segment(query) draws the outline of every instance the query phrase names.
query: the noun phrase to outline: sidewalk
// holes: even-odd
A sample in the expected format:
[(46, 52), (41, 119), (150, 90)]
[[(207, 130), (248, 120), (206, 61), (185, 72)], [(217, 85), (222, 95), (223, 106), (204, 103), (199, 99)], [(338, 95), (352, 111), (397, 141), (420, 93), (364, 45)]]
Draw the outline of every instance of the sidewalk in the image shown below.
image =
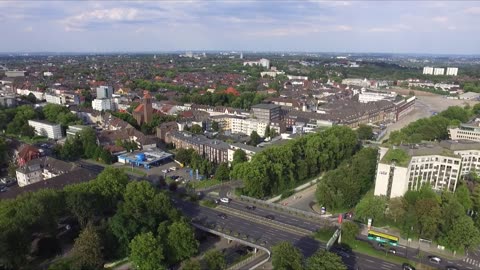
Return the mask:
[[(437, 255), (441, 257), (448, 258), (454, 260), (461, 260), (467, 257), (464, 255), (457, 254), (454, 256), (452, 252), (449, 250), (444, 249), (444, 250), (438, 248), (436, 243), (432, 242), (432, 243), (421, 242), (418, 240), (413, 240), (409, 241), (406, 239), (399, 237), (398, 245), (410, 249), (416, 249), (420, 251)], [(394, 235), (397, 236), (399, 235), (398, 231), (390, 230), (386, 228), (377, 228), (372, 226), (371, 229), (376, 231)], [(361, 235), (368, 237), (368, 226), (361, 224)]]

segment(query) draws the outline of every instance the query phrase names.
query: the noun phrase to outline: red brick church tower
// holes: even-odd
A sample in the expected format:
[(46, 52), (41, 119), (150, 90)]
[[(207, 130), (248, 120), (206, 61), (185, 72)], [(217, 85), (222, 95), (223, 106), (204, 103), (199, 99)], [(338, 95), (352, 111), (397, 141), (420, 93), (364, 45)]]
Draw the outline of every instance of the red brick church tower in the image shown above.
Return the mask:
[(137, 106), (133, 112), (133, 116), (139, 125), (141, 125), (144, 123), (149, 123), (152, 121), (153, 117), (152, 98), (149, 92), (148, 91), (144, 91), (144, 95), (142, 103)]

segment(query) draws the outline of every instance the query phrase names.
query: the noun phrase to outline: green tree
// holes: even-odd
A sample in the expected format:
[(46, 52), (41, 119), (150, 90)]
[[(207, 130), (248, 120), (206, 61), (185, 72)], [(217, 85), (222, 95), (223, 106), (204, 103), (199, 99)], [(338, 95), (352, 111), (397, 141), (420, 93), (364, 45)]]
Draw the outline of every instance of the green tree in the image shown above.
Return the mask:
[(406, 213), (405, 207), (404, 203), (403, 198), (399, 197), (395, 198), (391, 198), (388, 203), (388, 206), (387, 217), (394, 221), (396, 223), (397, 221), (402, 219)]
[(436, 199), (419, 199), (415, 204), (415, 214), (417, 222), (417, 226), (416, 227), (418, 232), (421, 237), (429, 239), (434, 239), (438, 232), (438, 227), (441, 215), (440, 205)]
[(250, 137), (249, 144), (253, 146), (257, 146), (262, 140), (258, 133), (256, 131), (252, 131), (252, 134), (251, 132)]
[(465, 210), (471, 210), (473, 206), (473, 203), (470, 197), (470, 193), (468, 189), (465, 185), (460, 185), (456, 190), (454, 194), (455, 194), (455, 197), (459, 203), (463, 206)]
[(299, 249), (295, 247), (289, 242), (280, 242), (272, 247), (272, 264), (274, 269), (283, 270), (299, 270), (303, 269), (303, 256)]
[(226, 269), (226, 261), (224, 256), (221, 251), (215, 249), (211, 249), (205, 253), (204, 258), (209, 270), (221, 270)]
[(374, 196), (372, 192), (365, 195), (356, 206), (355, 211), (357, 218), (362, 219), (365, 223), (368, 218), (372, 218), (375, 222), (375, 220), (379, 221), (383, 220), (386, 206), (386, 197)]
[(75, 241), (72, 251), (72, 256), (74, 259), (73, 265), (75, 269), (93, 269), (91, 270), (102, 268), (103, 266), (103, 258), (102, 251), (101, 240), (94, 227), (90, 224), (85, 227)]
[[(192, 259), (187, 260), (182, 263), (182, 265), (181, 269), (184, 270), (201, 270), (201, 265), (199, 261), (191, 258)], [(212, 267), (211, 269), (213, 269)]]
[(459, 250), (463, 249), (468, 250), (479, 245), (480, 243), (480, 235), (479, 231), (475, 226), (471, 218), (467, 216), (461, 216), (453, 225), (452, 231), (447, 232), (447, 241), (449, 247), (455, 250)]
[(236, 166), (235, 165), (245, 162), (248, 160), (247, 155), (245, 151), (241, 149), (236, 149), (233, 155), (233, 159), (231, 165), (232, 168)]
[(194, 134), (201, 134), (203, 133), (203, 129), (200, 125), (196, 124), (195, 124), (190, 128), (190, 132)]
[(180, 261), (191, 257), (198, 252), (199, 243), (195, 238), (194, 229), (185, 221), (178, 221), (173, 223), (169, 227), (168, 240), (169, 248), (172, 252), (175, 259), (175, 261)]
[(373, 138), (373, 132), (372, 127), (371, 127), (367, 125), (362, 125), (364, 124), (360, 125), (356, 131), (357, 133), (358, 138), (361, 140), (369, 140)]
[(213, 130), (218, 132), (219, 131), (220, 131), (219, 123), (215, 121), (213, 121), (212, 124), (212, 128)]
[(217, 180), (224, 181), (228, 181), (229, 179), (229, 169), (227, 164), (225, 163), (221, 163), (217, 168), (216, 170), (215, 177)]
[(329, 270), (333, 269), (338, 270), (345, 270), (347, 269), (346, 265), (342, 261), (341, 257), (331, 252), (324, 250), (319, 250), (314, 254), (306, 260), (306, 265), (305, 270)]
[(70, 259), (60, 259), (56, 261), (49, 266), (48, 270), (71, 270), (72, 268), (72, 260)]
[(164, 261), (164, 257), (163, 248), (161, 244), (157, 240), (151, 232), (147, 232), (138, 235), (133, 238), (129, 245), (130, 249), (130, 253), (129, 258), (132, 262), (136, 269), (143, 270), (157, 270), (166, 269), (166, 265)]
[(181, 148), (183, 149), (178, 149), (174, 159), (181, 163), (186, 164), (190, 164), (191, 162), (191, 158), (194, 152), (194, 149), (185, 149)]
[(346, 243), (352, 243), (354, 242), (356, 237), (359, 233), (359, 228), (357, 224), (353, 222), (346, 221), (344, 222), (343, 222), (341, 227), (342, 235), (342, 241)]

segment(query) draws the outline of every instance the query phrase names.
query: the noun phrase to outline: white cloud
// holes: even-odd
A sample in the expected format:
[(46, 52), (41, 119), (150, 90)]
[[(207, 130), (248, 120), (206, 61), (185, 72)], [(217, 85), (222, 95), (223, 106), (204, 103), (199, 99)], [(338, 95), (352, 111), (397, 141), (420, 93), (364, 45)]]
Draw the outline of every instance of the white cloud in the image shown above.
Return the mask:
[(464, 11), (464, 13), (468, 14), (472, 14), (477, 15), (475, 14), (480, 14), (480, 7), (468, 7), (470, 8), (466, 8)]
[(274, 37), (293, 36), (301, 36), (318, 33), (327, 32), (340, 32), (351, 31), (353, 28), (347, 25), (334, 25), (318, 27), (314, 27), (302, 25), (298, 25), (290, 27), (277, 28), (269, 30), (265, 30), (250, 32), (249, 31), (248, 35), (259, 36), (265, 37), (266, 36)]
[(448, 22), (449, 18), (445, 16), (439, 16), (432, 18), (432, 21), (441, 23), (445, 23)]
[(27, 26), (29, 27), (24, 28), (24, 32), (32, 32), (33, 31), (33, 27), (31, 26)]
[(367, 32), (371, 32), (375, 33), (376, 32), (398, 32), (406, 30), (410, 30), (411, 28), (410, 26), (403, 24), (396, 24), (394, 25), (393, 25), (385, 27), (375, 27), (367, 29)]
[(86, 12), (67, 18), (63, 20), (67, 31), (76, 30), (80, 30), (92, 23), (107, 22), (107, 23), (127, 21), (133, 21), (139, 19), (139, 10), (134, 8), (115, 8), (111, 9), (104, 9), (94, 10), (90, 12)]

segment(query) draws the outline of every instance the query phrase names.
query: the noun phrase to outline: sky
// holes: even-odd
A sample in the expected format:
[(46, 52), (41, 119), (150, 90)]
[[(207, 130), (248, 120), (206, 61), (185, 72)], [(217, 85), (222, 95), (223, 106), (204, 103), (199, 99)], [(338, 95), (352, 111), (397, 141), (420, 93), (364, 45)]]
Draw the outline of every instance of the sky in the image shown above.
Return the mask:
[(216, 1), (212, 0), (144, 1), (2, 1), (0, 3), (0, 52), (151, 52), (192, 50), (279, 51), (339, 52), (429, 53), (434, 54), (480, 54), (480, 1), (319, 1), (315, 0), (283, 1), (258, 0), (254, 1)]

